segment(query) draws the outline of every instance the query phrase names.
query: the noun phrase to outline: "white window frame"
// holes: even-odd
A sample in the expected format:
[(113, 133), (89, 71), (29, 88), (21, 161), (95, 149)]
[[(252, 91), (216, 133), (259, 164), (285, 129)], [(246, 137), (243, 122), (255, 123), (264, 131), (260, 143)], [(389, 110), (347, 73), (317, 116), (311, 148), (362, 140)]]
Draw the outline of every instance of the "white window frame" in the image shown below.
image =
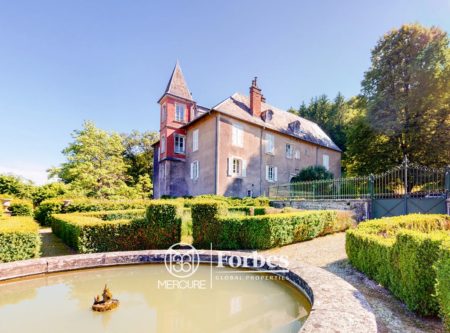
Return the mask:
[[(286, 143), (285, 150), (286, 158), (291, 159), (293, 158), (293, 154), (294, 148), (293, 150), (293, 145), (289, 143)], [(288, 149), (289, 146), (289, 151)]]
[(278, 174), (277, 167), (276, 167), (272, 165), (266, 165), (266, 180), (269, 182), (277, 182), (278, 178)]
[(232, 145), (238, 147), (243, 147), (244, 145), (244, 138), (243, 140), (244, 133), (243, 126), (240, 124), (233, 124), (232, 127)]
[(199, 129), (195, 129), (193, 132), (192, 137), (192, 151), (194, 152), (198, 150), (199, 148)]
[(190, 111), (190, 121), (193, 121), (195, 118), (195, 111), (194, 106), (191, 106)]
[[(243, 178), (246, 177), (247, 167), (246, 161), (243, 159), (239, 157), (230, 156), (227, 160), (227, 175), (231, 177), (239, 178)], [(238, 165), (238, 169), (236, 169), (237, 164)]]
[(301, 154), (300, 150), (295, 150), (295, 159), (300, 160), (301, 158)]
[(324, 154), (322, 156), (322, 162), (324, 163), (322, 163), (326, 170), (329, 170), (330, 169), (329, 156), (330, 155)]
[(275, 151), (275, 137), (273, 134), (267, 133), (265, 135), (265, 151), (267, 154), (271, 154), (274, 155)]
[(161, 137), (160, 152), (161, 154), (165, 153), (166, 149), (166, 139), (164, 135)]
[[(175, 103), (175, 121), (180, 122), (185, 122), (186, 109), (186, 105), (184, 104), (179, 103)], [(182, 113), (180, 116), (179, 111), (179, 107), (182, 107)]]
[(198, 160), (191, 162), (190, 174), (190, 178), (193, 180), (195, 180), (199, 178), (200, 174), (200, 165)]
[[(177, 154), (185, 154), (186, 148), (186, 138), (184, 135), (178, 134), (174, 134), (174, 152)], [(181, 148), (183, 149), (179, 150), (181, 149), (177, 149), (177, 138), (182, 140), (183, 143)], [(182, 141), (178, 140), (179, 143)]]

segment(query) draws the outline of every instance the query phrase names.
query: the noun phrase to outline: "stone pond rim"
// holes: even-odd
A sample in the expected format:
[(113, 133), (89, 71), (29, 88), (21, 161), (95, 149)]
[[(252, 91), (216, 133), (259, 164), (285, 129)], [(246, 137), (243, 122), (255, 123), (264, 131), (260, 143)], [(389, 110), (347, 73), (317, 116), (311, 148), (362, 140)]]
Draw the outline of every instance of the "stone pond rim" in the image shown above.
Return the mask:
[[(342, 279), (320, 268), (294, 261), (290, 261), (288, 273), (276, 273), (283, 276), (293, 285), (307, 296), (312, 306), (309, 316), (299, 332), (305, 333), (320, 332), (330, 332), (377, 333), (377, 327), (374, 313), (365, 298), (358, 290)], [(143, 264), (162, 264), (167, 253), (167, 250), (146, 250), (141, 251), (113, 252), (52, 257), (26, 260), (0, 264), (0, 282), (34, 275), (111, 266)], [(227, 254), (244, 258), (251, 258), (249, 253), (232, 251), (215, 251), (199, 250), (201, 263), (217, 263), (220, 252), (225, 258)]]

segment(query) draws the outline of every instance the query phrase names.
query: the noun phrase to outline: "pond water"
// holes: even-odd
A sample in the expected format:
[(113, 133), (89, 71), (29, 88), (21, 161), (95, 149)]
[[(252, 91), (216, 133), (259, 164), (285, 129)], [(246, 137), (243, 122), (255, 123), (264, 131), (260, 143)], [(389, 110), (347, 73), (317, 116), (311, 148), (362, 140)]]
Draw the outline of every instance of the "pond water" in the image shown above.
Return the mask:
[[(305, 296), (287, 282), (274, 279), (273, 275), (257, 274), (250, 271), (237, 273), (227, 268), (220, 274), (214, 273), (212, 280), (210, 266), (201, 264), (193, 276), (182, 279), (175, 278), (168, 273), (164, 265), (150, 264), (92, 269), (46, 275), (0, 283), (0, 333), (29, 332), (37, 333), (62, 332), (68, 333), (95, 332), (163, 332), (297, 332), (308, 316), (311, 307)], [(120, 303), (119, 307), (109, 312), (100, 313), (91, 311), (94, 296), (101, 293), (106, 283)]]

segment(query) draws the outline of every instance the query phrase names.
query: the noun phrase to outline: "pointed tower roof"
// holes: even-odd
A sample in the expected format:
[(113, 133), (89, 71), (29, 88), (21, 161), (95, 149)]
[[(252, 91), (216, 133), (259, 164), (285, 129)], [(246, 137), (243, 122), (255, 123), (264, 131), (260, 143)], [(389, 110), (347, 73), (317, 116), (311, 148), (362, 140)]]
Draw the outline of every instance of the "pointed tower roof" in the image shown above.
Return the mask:
[(169, 94), (178, 97), (191, 101), (193, 101), (192, 96), (186, 82), (180, 66), (178, 60), (173, 71), (170, 79), (163, 95)]

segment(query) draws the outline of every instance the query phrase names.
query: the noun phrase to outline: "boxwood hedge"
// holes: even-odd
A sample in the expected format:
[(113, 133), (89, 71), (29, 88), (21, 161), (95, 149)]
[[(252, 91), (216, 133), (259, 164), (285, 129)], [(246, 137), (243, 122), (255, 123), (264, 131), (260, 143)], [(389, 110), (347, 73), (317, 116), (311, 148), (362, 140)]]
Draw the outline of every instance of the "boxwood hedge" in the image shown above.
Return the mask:
[(181, 233), (181, 210), (179, 204), (160, 201), (152, 201), (146, 210), (99, 212), (64, 214), (52, 214), (52, 231), (68, 245), (81, 253), (135, 250), (166, 248), (180, 241)]
[(438, 260), (435, 265), (436, 275), (437, 280), (436, 287), (436, 294), (440, 309), (440, 314), (443, 319), (447, 329), (450, 331), (450, 238), (448, 238), (442, 242)]
[(4, 217), (0, 219), (0, 262), (8, 262), (17, 260), (21, 260), (39, 257), (41, 242), (39, 235), (39, 225), (30, 217)]
[(11, 212), (11, 216), (33, 216), (33, 205), (31, 201), (20, 199), (13, 199), (9, 207), (9, 211)]
[(423, 315), (434, 315), (438, 313), (439, 307), (437, 299), (435, 295), (436, 291), (435, 286), (439, 279), (439, 275), (434, 267), (440, 257), (441, 259), (440, 266), (444, 272), (448, 263), (441, 253), (442, 243), (449, 238), (450, 222), (450, 216), (442, 215), (422, 215), (417, 214), (392, 218), (388, 218), (361, 223), (358, 228), (347, 231), (346, 240), (346, 249), (349, 260), (353, 266), (392, 291), (394, 295), (403, 300), (409, 309)]
[(70, 200), (54, 199), (50, 199), (42, 202), (35, 211), (35, 217), (41, 225), (50, 225), (51, 221), (51, 214), (60, 214), (78, 212), (109, 211), (116, 210), (145, 209), (152, 201), (143, 199), (133, 200), (112, 200), (90, 199), (76, 199)]
[(330, 233), (347, 229), (353, 222), (350, 213), (334, 211), (307, 211), (292, 213), (248, 216), (231, 216), (226, 214), (226, 208), (223, 204), (213, 201), (195, 203), (192, 208), (194, 246), (202, 248), (210, 247), (211, 242), (214, 249), (266, 249), (302, 241)]

